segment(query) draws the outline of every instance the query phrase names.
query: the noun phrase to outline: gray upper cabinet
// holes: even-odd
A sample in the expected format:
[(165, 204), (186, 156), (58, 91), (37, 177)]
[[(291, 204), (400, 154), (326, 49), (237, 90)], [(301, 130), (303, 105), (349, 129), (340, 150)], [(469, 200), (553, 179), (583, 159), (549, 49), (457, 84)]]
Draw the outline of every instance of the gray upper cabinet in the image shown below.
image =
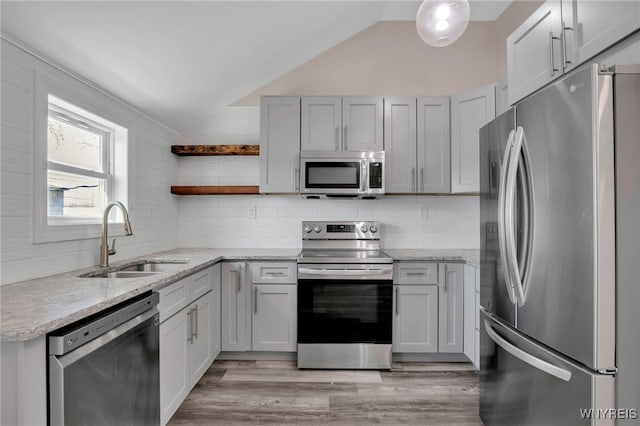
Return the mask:
[(383, 140), (383, 97), (302, 97), (301, 126), (301, 135), (300, 150), (305, 151), (380, 151), (384, 149)]
[(562, 0), (562, 14), (565, 58), (564, 59), (565, 71), (584, 62), (607, 48), (616, 42), (640, 28), (640, 1), (634, 0), (612, 0), (604, 2), (589, 0)]
[(511, 105), (527, 96), (564, 73), (580, 65), (640, 28), (640, 2), (636, 0), (618, 0), (604, 1), (582, 0), (549, 0), (544, 3), (507, 38), (507, 50), (509, 101)]
[(260, 123), (260, 193), (292, 193), (298, 191), (298, 175), (300, 143), (300, 97), (293, 97), (270, 96), (261, 98)]
[(416, 152), (417, 135), (416, 118), (416, 97), (386, 97), (384, 108), (384, 124), (386, 189), (386, 193), (415, 193), (417, 189), (416, 169), (417, 165)]
[(458, 193), (479, 192), (479, 129), (495, 117), (495, 85), (488, 85), (479, 88), (455, 95), (451, 97), (451, 193)]
[(418, 97), (417, 102), (417, 154), (418, 166), (417, 171), (418, 193), (449, 193), (451, 189), (450, 124), (450, 106), (448, 97)]
[(549, 82), (561, 73), (562, 67), (560, 55), (562, 23), (561, 8), (559, 0), (548, 0), (521, 24), (507, 39), (508, 80), (509, 92), (509, 103), (512, 104)]
[(386, 193), (450, 193), (450, 146), (449, 123), (449, 97), (386, 97), (384, 108), (384, 122), (386, 175)]

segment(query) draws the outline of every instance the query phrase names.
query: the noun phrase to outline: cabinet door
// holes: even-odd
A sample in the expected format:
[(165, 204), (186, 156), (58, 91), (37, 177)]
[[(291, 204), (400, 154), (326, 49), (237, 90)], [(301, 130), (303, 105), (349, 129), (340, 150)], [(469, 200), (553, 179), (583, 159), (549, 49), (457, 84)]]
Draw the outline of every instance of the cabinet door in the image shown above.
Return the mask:
[(451, 97), (451, 117), (452, 121), (451, 138), (451, 193), (479, 192), (479, 129), (495, 117), (495, 85), (489, 85), (456, 95)]
[(339, 97), (302, 97), (301, 124), (301, 143), (300, 150), (305, 151), (314, 150), (329, 151), (342, 150), (342, 99)]
[(246, 351), (248, 343), (247, 337), (247, 305), (246, 303), (248, 291), (246, 279), (246, 263), (222, 263), (222, 351)]
[(416, 173), (416, 97), (393, 97), (384, 99), (384, 129), (385, 151), (385, 192), (390, 193), (415, 193), (417, 180)]
[(261, 97), (260, 124), (260, 193), (292, 193), (297, 191), (299, 175), (298, 176), (300, 143), (300, 97)]
[(297, 285), (293, 284), (280, 285), (270, 284), (253, 284), (252, 351), (274, 351), (295, 352), (297, 345)]
[(475, 348), (476, 314), (476, 288), (475, 281), (476, 275), (474, 266), (464, 265), (464, 346), (464, 354), (475, 364)]
[(212, 363), (214, 359), (213, 323), (216, 310), (214, 297), (211, 291), (195, 301), (189, 308), (191, 313), (190, 318), (192, 322), (192, 341), (188, 348), (189, 352), (189, 379), (190, 387), (194, 386), (204, 374)]
[(518, 27), (507, 39), (507, 58), (509, 97), (509, 103), (513, 104), (557, 77), (562, 73), (561, 48), (561, 35), (562, 29), (560, 0), (548, 0)]
[(383, 97), (344, 97), (342, 100), (342, 129), (343, 135), (342, 150), (347, 151), (380, 151), (384, 150), (383, 137)]
[(211, 294), (212, 299), (213, 313), (211, 325), (212, 329), (213, 353), (213, 361), (218, 356), (221, 351), (221, 264), (217, 264), (212, 268), (213, 282), (213, 288)]
[(463, 326), (464, 314), (463, 310), (464, 302), (464, 287), (463, 264), (459, 263), (439, 263), (440, 270), (439, 274), (440, 278), (439, 293), (439, 330), (438, 335), (439, 341), (438, 348), (439, 352), (456, 353), (463, 353)]
[(438, 352), (438, 287), (433, 285), (394, 285), (394, 308), (392, 346), (393, 352), (411, 353)]
[(417, 149), (418, 169), (417, 178), (418, 186), (417, 190), (421, 193), (449, 193), (451, 189), (451, 150), (449, 97), (419, 97), (418, 102), (417, 129)]
[(565, 61), (565, 69), (569, 69), (582, 63), (604, 50), (631, 33), (640, 28), (640, 2), (636, 0), (628, 1), (611, 0), (607, 1), (579, 0), (562, 0), (562, 16), (564, 31), (566, 56)]
[(167, 423), (179, 407), (191, 389), (187, 368), (188, 352), (189, 324), (187, 314), (188, 308), (177, 313), (173, 316), (160, 324), (160, 389), (161, 411), (161, 421), (163, 425)]

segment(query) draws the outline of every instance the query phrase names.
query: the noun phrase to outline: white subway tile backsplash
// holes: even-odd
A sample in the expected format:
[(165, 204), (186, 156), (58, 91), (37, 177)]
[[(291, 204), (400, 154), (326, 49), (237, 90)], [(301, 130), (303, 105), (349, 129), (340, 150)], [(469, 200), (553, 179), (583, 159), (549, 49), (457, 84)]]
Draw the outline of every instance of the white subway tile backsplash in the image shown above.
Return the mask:
[[(299, 248), (301, 244), (301, 222), (305, 220), (377, 220), (382, 222), (381, 231), (383, 248), (477, 248), (479, 244), (476, 210), (471, 207), (477, 197), (468, 196), (414, 197), (388, 196), (378, 200), (307, 200), (295, 195), (257, 195), (250, 196), (182, 197), (180, 201), (180, 245), (187, 247), (241, 247), (258, 248)], [(424, 206), (429, 206), (428, 220), (420, 220), (420, 208)], [(249, 217), (247, 211), (250, 206), (257, 206), (255, 219)], [(225, 211), (230, 215), (218, 215)]]

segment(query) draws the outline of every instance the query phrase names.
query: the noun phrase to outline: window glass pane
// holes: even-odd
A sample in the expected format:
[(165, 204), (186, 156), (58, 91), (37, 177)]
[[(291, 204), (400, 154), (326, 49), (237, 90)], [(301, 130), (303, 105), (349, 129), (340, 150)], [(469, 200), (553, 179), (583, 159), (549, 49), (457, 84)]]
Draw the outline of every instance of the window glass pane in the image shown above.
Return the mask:
[(48, 215), (59, 217), (67, 216), (80, 217), (100, 217), (105, 203), (105, 180), (79, 175), (48, 170)]
[(73, 123), (64, 121), (53, 116), (49, 116), (48, 121), (48, 160), (66, 164), (86, 169), (103, 172), (102, 156), (103, 134), (98, 133), (78, 126)]

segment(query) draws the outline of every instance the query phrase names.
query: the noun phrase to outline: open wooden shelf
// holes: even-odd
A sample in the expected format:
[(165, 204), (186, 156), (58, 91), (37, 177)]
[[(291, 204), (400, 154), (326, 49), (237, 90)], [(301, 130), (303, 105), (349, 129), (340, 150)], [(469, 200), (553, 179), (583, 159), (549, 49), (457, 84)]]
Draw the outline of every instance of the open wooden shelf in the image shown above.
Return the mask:
[(171, 145), (171, 152), (176, 155), (183, 156), (233, 156), (237, 155), (246, 156), (254, 156), (259, 155), (259, 145)]
[(259, 186), (171, 186), (171, 193), (178, 195), (236, 195), (259, 194)]

